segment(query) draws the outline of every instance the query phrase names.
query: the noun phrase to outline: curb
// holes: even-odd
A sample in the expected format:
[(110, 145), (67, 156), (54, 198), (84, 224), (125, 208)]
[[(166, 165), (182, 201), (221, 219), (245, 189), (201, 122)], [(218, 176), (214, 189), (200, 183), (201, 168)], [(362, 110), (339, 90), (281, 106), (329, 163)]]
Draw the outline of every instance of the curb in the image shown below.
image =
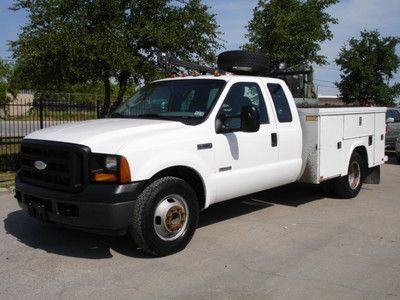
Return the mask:
[(0, 193), (14, 193), (15, 189), (15, 187), (13, 186), (9, 188), (0, 188)]

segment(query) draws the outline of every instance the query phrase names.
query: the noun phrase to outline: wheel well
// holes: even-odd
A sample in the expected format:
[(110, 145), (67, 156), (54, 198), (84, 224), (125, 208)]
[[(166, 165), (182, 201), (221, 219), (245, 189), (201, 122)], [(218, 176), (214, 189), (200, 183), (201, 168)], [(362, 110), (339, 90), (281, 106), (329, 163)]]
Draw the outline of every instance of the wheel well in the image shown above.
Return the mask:
[(196, 192), (199, 203), (199, 208), (202, 209), (205, 207), (205, 202), (206, 198), (205, 191), (205, 187), (202, 179), (200, 175), (193, 169), (189, 167), (183, 166), (175, 166), (163, 170), (154, 175), (149, 181), (150, 183), (156, 179), (167, 176), (171, 176), (179, 178), (186, 181), (194, 190)]
[(360, 155), (361, 159), (362, 158), (364, 166), (364, 172), (363, 176), (366, 176), (366, 172), (368, 169), (368, 154), (366, 148), (363, 146), (357, 146), (353, 151)]

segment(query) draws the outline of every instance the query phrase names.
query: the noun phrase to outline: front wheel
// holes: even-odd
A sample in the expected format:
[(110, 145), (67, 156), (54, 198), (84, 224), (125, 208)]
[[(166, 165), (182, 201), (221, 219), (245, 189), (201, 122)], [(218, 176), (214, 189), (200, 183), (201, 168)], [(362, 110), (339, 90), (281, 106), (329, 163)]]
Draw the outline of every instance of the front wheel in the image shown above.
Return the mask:
[(154, 181), (148, 186), (144, 190), (139, 196), (135, 204), (132, 223), (130, 229), (131, 234), (137, 246), (147, 252), (157, 256), (163, 256), (175, 253), (185, 248), (190, 241), (197, 227), (198, 219), (198, 203), (196, 194), (191, 186), (183, 180), (175, 177), (164, 177)]
[(354, 152), (351, 157), (348, 168), (348, 175), (338, 178), (335, 182), (335, 187), (334, 185), (335, 192), (339, 197), (343, 198), (348, 199), (356, 197), (359, 193), (361, 189), (362, 185), (364, 170), (363, 160), (358, 153)]

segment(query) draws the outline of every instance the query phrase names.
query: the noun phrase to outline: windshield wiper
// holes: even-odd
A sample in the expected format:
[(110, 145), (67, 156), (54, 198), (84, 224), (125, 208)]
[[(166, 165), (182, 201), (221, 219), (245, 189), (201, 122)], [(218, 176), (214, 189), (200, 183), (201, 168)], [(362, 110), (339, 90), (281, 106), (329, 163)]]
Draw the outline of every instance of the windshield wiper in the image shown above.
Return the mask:
[(137, 118), (152, 118), (168, 120), (176, 121), (176, 117), (169, 117), (154, 113), (147, 113), (149, 114), (144, 114), (133, 116), (130, 117)]

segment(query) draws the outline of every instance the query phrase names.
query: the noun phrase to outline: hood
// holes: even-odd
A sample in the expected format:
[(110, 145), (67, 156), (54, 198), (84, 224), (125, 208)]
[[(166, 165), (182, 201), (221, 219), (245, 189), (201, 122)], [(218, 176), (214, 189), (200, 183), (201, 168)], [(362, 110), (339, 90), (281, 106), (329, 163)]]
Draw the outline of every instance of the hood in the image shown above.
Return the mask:
[(113, 154), (118, 152), (118, 150), (126, 144), (140, 138), (142, 136), (156, 135), (173, 130), (188, 127), (180, 122), (164, 120), (144, 119), (123, 119), (113, 118), (111, 119), (103, 119), (64, 124), (51, 127), (36, 131), (26, 136), (25, 139), (31, 139), (53, 141), (78, 144), (87, 146), (91, 148), (92, 152), (107, 153)]

